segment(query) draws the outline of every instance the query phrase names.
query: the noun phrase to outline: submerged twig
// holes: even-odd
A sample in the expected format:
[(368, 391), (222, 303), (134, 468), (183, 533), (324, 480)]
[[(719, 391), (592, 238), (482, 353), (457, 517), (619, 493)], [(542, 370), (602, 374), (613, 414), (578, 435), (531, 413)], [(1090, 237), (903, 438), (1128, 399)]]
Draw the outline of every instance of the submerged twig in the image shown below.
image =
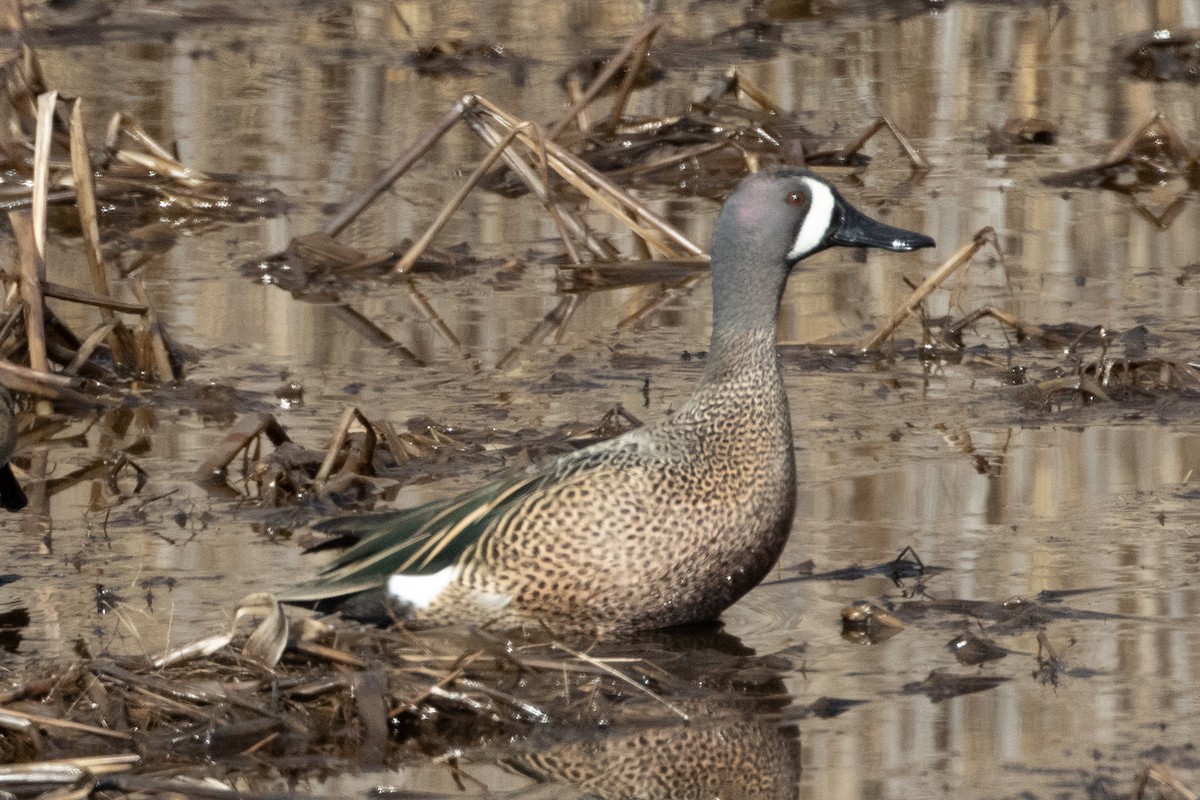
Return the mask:
[(555, 140), (571, 123), (603, 90), (607, 84), (636, 52), (648, 43), (667, 21), (666, 17), (656, 16), (644, 23), (626, 42), (621, 49), (584, 92), (572, 105), (562, 119), (547, 131), (547, 139)]
[(461, 120), (464, 112), (475, 104), (475, 95), (467, 94), (431, 128), (427, 131), (378, 176), (374, 182), (341, 208), (322, 228), (322, 233), (331, 236), (337, 235), (377, 198), (398, 180), (430, 149), (435, 145), (446, 132)]
[(866, 128), (859, 138), (845, 147), (836, 154), (836, 158), (843, 163), (848, 163), (852, 157), (858, 153), (866, 143), (880, 131), (886, 128), (901, 146), (909, 160), (913, 169), (921, 172), (928, 171), (931, 166), (909, 139), (895, 125), (887, 116), (880, 116)]
[(989, 243), (999, 251), (998, 241), (994, 229), (990, 227), (985, 227), (976, 233), (971, 242), (964, 245), (931, 274), (913, 291), (902, 305), (882, 327), (856, 348), (863, 352), (868, 352), (876, 349), (919, 307), (922, 302), (950, 276), (969, 262), (979, 250)]
[(661, 704), (685, 721), (689, 721), (690, 717), (684, 710), (623, 673), (600, 660), (572, 648), (561, 642), (555, 642), (554, 647), (568, 653), (579, 660), (587, 663), (618, 679)]
[(36, 372), (50, 373), (46, 350), (44, 315), (44, 303), (41, 291), (41, 281), (44, 270), (43, 251), (39, 249), (32, 213), (27, 210), (9, 212), (9, 218), (19, 252), (20, 286), (26, 325), (26, 339), (31, 368)]
[(478, 164), (475, 169), (455, 194), (445, 203), (435, 219), (426, 230), (411, 246), (408, 251), (393, 267), (394, 274), (406, 274), (454, 213), (462, 204), (484, 175), (500, 157), (525, 126), (518, 126), (509, 131)]

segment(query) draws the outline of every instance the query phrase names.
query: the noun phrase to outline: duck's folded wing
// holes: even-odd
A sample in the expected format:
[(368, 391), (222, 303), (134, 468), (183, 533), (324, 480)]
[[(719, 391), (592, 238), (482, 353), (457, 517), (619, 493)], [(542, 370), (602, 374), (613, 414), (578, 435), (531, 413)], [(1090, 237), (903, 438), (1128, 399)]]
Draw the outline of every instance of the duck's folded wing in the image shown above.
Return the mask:
[(325, 521), (314, 526), (323, 532), (360, 537), (360, 541), (327, 566), (312, 580), (298, 585), (277, 596), (288, 603), (326, 600), (377, 588), (392, 574), (429, 575), (456, 562), (504, 512), (545, 482), (545, 475), (537, 474), (513, 480), (498, 481), (457, 496), (405, 510), (346, 516)]

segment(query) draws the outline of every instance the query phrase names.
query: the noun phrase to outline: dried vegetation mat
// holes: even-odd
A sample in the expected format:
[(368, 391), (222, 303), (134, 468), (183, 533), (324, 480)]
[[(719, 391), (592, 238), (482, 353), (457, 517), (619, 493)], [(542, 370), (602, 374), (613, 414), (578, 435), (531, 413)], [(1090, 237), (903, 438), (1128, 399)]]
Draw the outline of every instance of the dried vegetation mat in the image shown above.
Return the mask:
[(332, 774), (430, 763), (430, 755), (442, 755), (441, 767), (475, 797), (491, 797), (471, 775), (471, 762), (503, 759), (504, 767), (540, 782), (563, 782), (608, 797), (625, 786), (656, 780), (726, 780), (754, 767), (757, 779), (780, 791), (794, 786), (799, 774), (799, 745), (791, 721), (815, 714), (834, 716), (854, 704), (823, 699), (807, 707), (791, 707), (781, 674), (795, 666), (782, 657), (755, 657), (717, 629), (669, 634), (606, 648), (604, 655), (592, 655), (567, 643), (502, 639), (479, 631), (449, 630), (430, 636), (343, 624), (334, 629), (308, 620), (295, 632), (270, 596), (251, 596), (237, 615), (259, 621), (248, 637), (233, 632), (196, 642), (153, 659), (84, 658), (8, 684), (0, 693), (0, 789), (12, 797), (223, 797), (257, 798), (319, 796), (312, 784)]

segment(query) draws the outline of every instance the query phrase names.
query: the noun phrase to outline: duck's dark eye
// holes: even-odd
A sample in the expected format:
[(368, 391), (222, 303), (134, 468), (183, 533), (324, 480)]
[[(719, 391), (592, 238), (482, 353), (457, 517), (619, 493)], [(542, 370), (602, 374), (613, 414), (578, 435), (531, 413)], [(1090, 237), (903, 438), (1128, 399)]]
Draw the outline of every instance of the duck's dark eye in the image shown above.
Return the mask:
[(804, 193), (799, 191), (795, 191), (788, 194), (786, 201), (788, 204), (796, 207), (804, 207), (808, 202), (808, 196)]

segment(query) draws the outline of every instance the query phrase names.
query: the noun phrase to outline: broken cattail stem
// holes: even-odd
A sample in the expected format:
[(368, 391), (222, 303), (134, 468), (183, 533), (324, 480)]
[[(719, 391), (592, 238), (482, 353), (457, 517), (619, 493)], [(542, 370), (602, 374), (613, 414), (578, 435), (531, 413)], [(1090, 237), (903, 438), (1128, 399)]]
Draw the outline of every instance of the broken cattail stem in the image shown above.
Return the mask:
[(49, 170), (50, 154), (53, 143), (53, 126), (57, 100), (57, 91), (49, 91), (38, 96), (37, 123), (33, 162), (32, 211), (33, 236), (39, 258), (37, 278), (42, 281), (46, 278), (44, 258), (45, 250), (47, 196), (49, 189)]
[(152, 352), (152, 356), (158, 381), (163, 382), (175, 381), (177, 377), (169, 356), (169, 350), (166, 343), (165, 330), (163, 325), (151, 307), (144, 287), (139, 277), (130, 277), (129, 283), (138, 299), (147, 310), (143, 316), (146, 326)]
[(227, 434), (216, 452), (198, 467), (195, 473), (197, 480), (208, 481), (225, 472), (229, 465), (238, 454), (248, 451), (249, 447), (255, 443), (261, 435), (265, 435), (276, 447), (290, 440), (286, 432), (276, 419), (271, 414), (262, 414), (255, 418), (238, 421), (236, 429)]
[(1141, 137), (1159, 118), (1159, 114), (1155, 113), (1147, 122), (1132, 131), (1116, 144), (1097, 164), (1093, 165), (1090, 169), (1099, 170), (1119, 164), (1126, 160)]
[[(168, 176), (182, 184), (190, 186), (198, 186), (213, 180), (206, 173), (186, 166), (179, 161), (175, 154), (159, 143), (132, 117), (123, 113), (117, 113), (110, 121), (107, 131), (105, 148), (109, 158), (145, 168), (157, 173)], [(148, 151), (143, 153), (120, 148), (121, 135), (127, 136)]]
[(879, 117), (872, 124), (868, 126), (858, 138), (838, 151), (835, 157), (839, 162), (845, 163), (853, 156), (860, 151), (863, 146), (884, 126), (883, 118)]
[[(61, 377), (50, 373), (36, 373), (9, 362), (0, 361), (0, 381), (11, 390), (58, 402), (70, 403), (81, 406), (99, 406), (114, 407), (120, 405), (120, 401), (110, 398), (89, 394), (59, 385), (56, 381), (50, 379)], [(14, 368), (25, 369), (26, 374), (14, 375), (9, 371)]]
[(727, 74), (727, 82), (725, 86), (725, 90), (715, 97), (710, 96), (714, 102), (723, 95), (731, 92), (744, 95), (764, 110), (777, 116), (783, 117), (787, 114), (767, 93), (751, 80), (742, 75), (735, 66)]
[(408, 461), (410, 457), (404, 443), (395, 430), (393, 424), (387, 421), (382, 421), (376, 425), (378, 434), (391, 454), (394, 461), (398, 464), (403, 464)]
[(325, 458), (314, 479), (314, 486), (319, 486), (327, 480), (332, 473), (334, 465), (349, 433), (350, 427), (356, 418), (360, 419), (365, 426), (371, 425), (354, 406), (349, 406), (344, 410), (335, 435), (329, 447)]
[(999, 251), (999, 247), (994, 228), (986, 227), (976, 233), (971, 242), (963, 246), (932, 273), (913, 291), (905, 302), (892, 316), (889, 321), (858, 347), (859, 351), (866, 352), (874, 350), (885, 340), (919, 307), (922, 302), (950, 276), (969, 262), (982, 247), (990, 242)]
[(634, 165), (606, 171), (605, 175), (610, 178), (634, 175), (645, 175), (687, 161), (700, 158), (729, 146), (734, 133), (727, 132), (713, 141), (695, 145), (679, 147), (668, 155), (661, 155), (649, 158), (642, 162)]
[(17, 391), (28, 391), (25, 387), (37, 385), (56, 390), (60, 389), (69, 391), (84, 390), (90, 383), (80, 378), (69, 377), (56, 373), (38, 371), (0, 358), (0, 382)]
[[(604, 261), (615, 260), (618, 255), (616, 248), (599, 238), (577, 217), (563, 208), (559, 208), (558, 213), (569, 233), (583, 244), (599, 260)], [(523, 159), (516, 155), (512, 149), (504, 149), (501, 156), (514, 173), (524, 182), (538, 199), (548, 208), (556, 203), (551, 196), (549, 188), (536, 174), (530, 165)], [(470, 128), (488, 144), (494, 146), (503, 138), (475, 113), (465, 113), (464, 119)], [(522, 121), (515, 121), (511, 124), (505, 123), (507, 128), (518, 128)], [(517, 135), (529, 146), (525, 136)]]
[(114, 317), (103, 323), (83, 342), (73, 358), (62, 371), (67, 375), (75, 375), (90, 358), (101, 342), (110, 335), (120, 322)]
[(590, 197), (623, 222), (649, 246), (657, 249), (668, 258), (679, 258), (680, 253), (660, 237), (653, 234), (655, 230), (683, 248), (685, 253), (693, 255), (704, 255), (703, 249), (690, 240), (648, 207), (613, 184), (582, 161), (552, 142), (546, 142), (546, 148), (551, 157), (550, 163), (554, 170), (573, 186)]
[(629, 38), (620, 50), (575, 103), (570, 108), (561, 120), (553, 126), (547, 134), (547, 139), (554, 140), (575, 119), (579, 112), (601, 93), (605, 86), (643, 42), (650, 40), (667, 21), (665, 16), (657, 16), (650, 19)]
[(736, 90), (739, 80), (739, 76), (736, 67), (730, 67), (723, 76), (714, 83), (707, 94), (702, 98), (694, 102), (693, 106), (696, 110), (709, 113), (724, 96)]
[(885, 115), (876, 119), (863, 133), (858, 139), (838, 152), (835, 157), (840, 162), (846, 162), (861, 150), (866, 143), (881, 130), (885, 128), (889, 131), (904, 151), (909, 159), (913, 169), (924, 172), (930, 169), (930, 164), (920, 153), (918, 149), (911, 142)]
[(403, 153), (366, 188), (355, 198), (350, 201), (322, 227), (321, 233), (335, 237), (398, 179), (403, 175), (451, 128), (463, 118), (463, 114), (475, 106), (475, 95), (467, 94), (429, 130)]
[[(544, 147), (550, 157), (549, 165), (565, 179), (570, 180), (571, 172), (584, 177), (596, 188), (587, 194), (595, 196), (597, 190), (605, 193), (618, 201), (621, 206), (636, 210), (642, 221), (676, 243), (688, 253), (694, 255), (704, 255), (704, 251), (661, 217), (589, 165), (561, 146), (547, 138)], [(510, 128), (519, 122), (497, 107), (480, 98), (480, 105)], [(528, 134), (523, 134), (518, 137), (524, 140)]]
[(579, 103), (579, 111), (574, 115), (580, 132), (590, 131), (592, 127), (592, 121), (587, 104), (582, 102), (584, 91), (577, 77), (573, 74), (567, 77), (565, 88), (568, 99), (573, 107)]
[[(550, 204), (545, 206), (567, 251), (567, 255), (571, 262), (578, 265), (584, 263), (579, 252), (571, 238), (568, 234), (557, 204)], [(544, 138), (539, 128), (533, 126), (532, 131), (537, 144), (535, 151), (537, 158), (536, 165), (543, 185), (550, 186), (550, 170), (544, 144)]]
[(646, 59), (653, 36), (657, 29), (656, 27), (651, 33), (640, 38), (636, 47), (630, 59), (626, 74), (614, 100), (610, 115), (610, 119), (608, 127), (610, 131), (615, 130), (623, 116), (625, 108), (632, 93), (639, 71)]
[(1023, 336), (1033, 338), (1040, 336), (1043, 332), (1039, 327), (1024, 322), (1005, 311), (992, 306), (986, 306), (972, 311), (946, 328), (947, 332), (951, 335), (958, 335), (962, 331), (984, 317), (990, 317), (1003, 325), (1013, 329)]
[[(82, 118), (82, 100), (76, 100), (72, 105), (70, 120), (70, 148), (72, 173), (76, 194), (76, 200), (84, 243), (84, 247), (92, 279), (93, 289), (97, 295), (107, 298), (110, 294), (101, 248), (92, 169), (87, 140)], [(114, 315), (111, 307), (97, 304), (104, 320), (111, 320)]]
[(489, 169), (493, 166), (521, 131), (530, 126), (526, 125), (511, 129), (480, 162), (457, 192), (445, 203), (433, 222), (393, 268), (394, 274), (404, 274), (408, 272)]
[(133, 118), (119, 111), (111, 117), (106, 130), (105, 149), (111, 157), (119, 149), (122, 135), (124, 134), (141, 143), (147, 150), (165, 160), (173, 159), (172, 153), (164, 148), (160, 144), (141, 129)]
[(102, 294), (95, 294), (45, 280), (42, 284), (42, 292), (44, 296), (81, 304), (94, 306), (106, 311), (119, 311), (132, 314), (143, 315), (147, 314), (148, 308), (142, 304), (114, 299), (106, 292)]
[(31, 368), (36, 372), (50, 373), (46, 352), (42, 294), (39, 273), (39, 251), (37, 247), (31, 212), (22, 210), (9, 213), (9, 217), (19, 253), (20, 286), (26, 324), (27, 344)]
[[(518, 134), (518, 138), (533, 152), (543, 152), (548, 164), (558, 175), (620, 219), (643, 239), (660, 250), (669, 258), (680, 255), (665, 242), (654, 237), (634, 218), (620, 209), (632, 209), (644, 224), (658, 231), (692, 255), (702, 255), (704, 251), (651, 210), (560, 145), (538, 135), (536, 127)], [(586, 230), (582, 223), (563, 209), (557, 209), (571, 234), (582, 241), (599, 261), (611, 261), (617, 258), (616, 250), (605, 241), (596, 239), (591, 233), (581, 234), (578, 229)], [(538, 187), (546, 182), (534, 180), (527, 164), (506, 154), (506, 161), (549, 208), (548, 193)], [(524, 123), (480, 96), (477, 101), (481, 109), (507, 130), (520, 126)], [(480, 114), (468, 114), (465, 119), (475, 132), (490, 143), (498, 139), (497, 133), (484, 123)], [(596, 252), (598, 244), (607, 254)]]

